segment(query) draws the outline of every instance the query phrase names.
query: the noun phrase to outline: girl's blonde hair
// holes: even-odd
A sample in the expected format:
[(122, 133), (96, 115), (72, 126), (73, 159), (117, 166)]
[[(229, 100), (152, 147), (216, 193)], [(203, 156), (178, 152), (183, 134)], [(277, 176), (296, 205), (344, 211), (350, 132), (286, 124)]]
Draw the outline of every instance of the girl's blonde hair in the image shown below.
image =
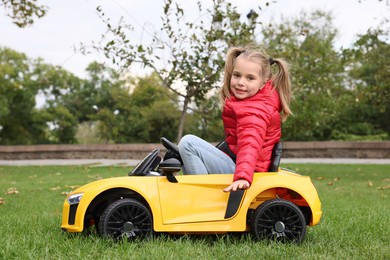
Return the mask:
[[(224, 71), (224, 82), (221, 91), (221, 95), (223, 102), (226, 98), (230, 98), (230, 82), (234, 68), (235, 62), (238, 57), (242, 57), (250, 61), (258, 64), (261, 68), (261, 75), (264, 79), (268, 79), (272, 80), (274, 86), (278, 91), (281, 103), (282, 109), (281, 117), (283, 122), (287, 119), (288, 116), (292, 115), (290, 108), (290, 102), (292, 95), (291, 88), (291, 84), (289, 72), (289, 65), (285, 60), (278, 58), (271, 58), (266, 54), (264, 50), (254, 46), (248, 46), (246, 47), (236, 47), (230, 48), (227, 54)], [(274, 76), (272, 74), (272, 70), (271, 66), (274, 64), (278, 65), (278, 69)]]

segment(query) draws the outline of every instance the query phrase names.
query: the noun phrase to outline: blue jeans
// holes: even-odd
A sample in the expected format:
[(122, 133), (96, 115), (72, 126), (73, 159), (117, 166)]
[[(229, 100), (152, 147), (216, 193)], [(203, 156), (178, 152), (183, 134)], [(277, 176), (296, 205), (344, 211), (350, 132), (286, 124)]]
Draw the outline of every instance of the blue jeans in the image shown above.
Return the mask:
[(178, 145), (179, 150), (181, 157), (183, 161), (183, 174), (207, 174), (211, 173), (215, 174), (228, 173), (234, 173), (235, 169), (235, 164), (231, 158), (226, 154), (211, 144), (204, 140), (196, 136), (192, 135), (185, 135), (180, 141)]

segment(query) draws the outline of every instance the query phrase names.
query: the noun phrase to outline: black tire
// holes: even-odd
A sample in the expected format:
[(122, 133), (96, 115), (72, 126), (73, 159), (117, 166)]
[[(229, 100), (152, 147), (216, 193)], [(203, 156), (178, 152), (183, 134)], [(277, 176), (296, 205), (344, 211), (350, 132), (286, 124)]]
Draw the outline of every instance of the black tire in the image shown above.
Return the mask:
[(292, 242), (301, 243), (303, 240), (306, 233), (306, 223), (305, 218), (301, 210), (292, 202), (282, 199), (274, 199), (262, 203), (256, 210), (251, 220), (251, 231), (255, 238), (260, 239), (266, 239), (275, 240), (283, 242)]
[(125, 238), (129, 240), (140, 238), (150, 238), (153, 234), (153, 219), (150, 210), (143, 204), (136, 200), (127, 198), (125, 199), (121, 199), (114, 202), (108, 206), (100, 217), (98, 228), (101, 235), (111, 237), (115, 239), (121, 239)]

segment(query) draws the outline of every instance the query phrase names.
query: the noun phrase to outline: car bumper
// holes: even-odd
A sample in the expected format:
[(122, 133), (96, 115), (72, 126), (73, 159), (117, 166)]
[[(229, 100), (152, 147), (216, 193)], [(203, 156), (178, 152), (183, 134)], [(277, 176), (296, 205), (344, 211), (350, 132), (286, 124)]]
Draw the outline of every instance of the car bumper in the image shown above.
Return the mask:
[(76, 221), (78, 205), (80, 204), (69, 205), (66, 201), (63, 207), (61, 229), (68, 232), (80, 232), (83, 230), (83, 226), (78, 225), (75, 223), (80, 223), (80, 221)]

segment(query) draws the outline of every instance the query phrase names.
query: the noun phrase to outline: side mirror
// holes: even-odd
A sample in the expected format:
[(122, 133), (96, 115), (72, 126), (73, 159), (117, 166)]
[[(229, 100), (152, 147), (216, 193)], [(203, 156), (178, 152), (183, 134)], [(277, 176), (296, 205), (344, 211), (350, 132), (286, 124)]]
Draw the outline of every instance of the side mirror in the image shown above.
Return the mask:
[(165, 160), (159, 164), (158, 170), (162, 172), (165, 176), (166, 175), (169, 181), (177, 183), (178, 182), (174, 174), (180, 171), (182, 166), (181, 162), (178, 159), (174, 158), (170, 158), (166, 160)]

